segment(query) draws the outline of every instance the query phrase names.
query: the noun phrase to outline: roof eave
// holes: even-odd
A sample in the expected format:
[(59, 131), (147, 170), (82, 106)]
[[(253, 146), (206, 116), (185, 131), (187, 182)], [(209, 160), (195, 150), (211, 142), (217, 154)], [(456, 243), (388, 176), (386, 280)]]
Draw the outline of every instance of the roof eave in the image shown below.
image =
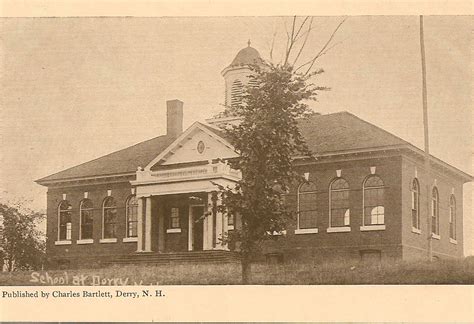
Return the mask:
[(125, 173), (121, 173), (106, 175), (85, 176), (81, 177), (64, 178), (56, 179), (51, 179), (49, 180), (45, 178), (37, 179), (39, 180), (34, 180), (34, 182), (40, 184), (38, 185), (46, 186), (54, 184), (70, 182), (81, 181), (93, 180), (98, 179), (103, 179), (128, 176), (136, 175), (136, 172), (123, 172)]
[[(406, 144), (402, 144), (386, 146), (376, 147), (378, 148), (361, 149), (347, 150), (330, 152), (319, 154), (314, 154), (314, 158), (317, 160), (321, 158), (334, 156), (338, 156), (352, 154), (361, 154), (366, 153), (387, 151), (400, 150), (406, 149), (424, 157), (424, 153), (422, 150), (407, 142)], [(447, 169), (452, 172), (458, 176), (466, 182), (472, 182), (474, 179), (474, 177), (463, 171), (439, 159), (432, 155), (430, 155), (430, 160), (438, 165)], [(308, 160), (308, 156), (297, 156), (293, 159), (298, 161)]]
[[(442, 167), (443, 167), (454, 173), (458, 176), (463, 179), (465, 183), (470, 182), (474, 180), (473, 176), (457, 168), (430, 154), (430, 161), (435, 163)], [(419, 155), (421, 155), (424, 159), (425, 153), (425, 152), (411, 144), (408, 143), (407, 148)]]

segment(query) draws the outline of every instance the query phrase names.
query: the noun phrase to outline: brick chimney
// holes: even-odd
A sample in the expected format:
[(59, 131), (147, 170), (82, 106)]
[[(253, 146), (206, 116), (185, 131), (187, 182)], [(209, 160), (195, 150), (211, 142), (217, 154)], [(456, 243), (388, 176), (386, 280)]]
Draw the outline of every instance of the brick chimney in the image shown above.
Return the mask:
[(169, 100), (165, 103), (167, 103), (167, 136), (178, 137), (182, 133), (183, 129), (183, 102), (179, 100), (175, 99), (176, 100)]

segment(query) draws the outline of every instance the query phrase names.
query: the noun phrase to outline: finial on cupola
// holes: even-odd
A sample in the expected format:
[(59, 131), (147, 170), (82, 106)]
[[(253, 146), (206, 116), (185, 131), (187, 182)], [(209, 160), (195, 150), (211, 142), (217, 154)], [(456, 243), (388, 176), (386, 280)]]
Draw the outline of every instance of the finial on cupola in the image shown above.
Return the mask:
[(250, 47), (251, 43), (250, 38), (248, 41), (248, 47)]

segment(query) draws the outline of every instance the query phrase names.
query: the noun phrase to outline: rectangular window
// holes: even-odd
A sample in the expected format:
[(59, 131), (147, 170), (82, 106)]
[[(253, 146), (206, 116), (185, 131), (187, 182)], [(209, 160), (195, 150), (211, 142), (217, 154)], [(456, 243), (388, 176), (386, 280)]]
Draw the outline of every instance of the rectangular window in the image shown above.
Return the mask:
[(383, 204), (384, 200), (384, 188), (368, 188), (370, 189), (365, 189), (364, 194), (364, 226), (371, 225), (384, 225), (384, 208)]
[(412, 227), (418, 229), (419, 229), (418, 220), (418, 215), (416, 210), (412, 210)]
[(72, 227), (71, 216), (71, 211), (69, 210), (64, 210), (60, 211), (60, 215), (59, 236), (59, 240), (71, 240)]
[(138, 226), (137, 225), (137, 221), (129, 221), (128, 224), (128, 237), (137, 237), (137, 230)]
[(234, 215), (229, 213), (227, 216), (228, 216), (228, 226), (234, 226)]
[(344, 226), (349, 226), (350, 224), (350, 211), (351, 210), (347, 209), (344, 214)]
[(180, 228), (180, 227), (179, 208), (173, 207), (172, 209), (171, 207), (170, 218), (170, 228)]
[(81, 239), (92, 239), (93, 233), (92, 235), (93, 225), (93, 214), (92, 210), (82, 210), (81, 213)]
[(432, 204), (432, 217), (431, 221), (432, 233), (439, 235), (438, 216), (438, 212), (437, 201), (433, 201)]
[(117, 210), (114, 208), (106, 208), (108, 209), (104, 209), (104, 238), (116, 238), (116, 228), (117, 214)]
[(373, 225), (383, 225), (384, 223), (384, 207), (382, 206), (377, 206), (372, 208), (370, 216), (370, 224)]
[(454, 224), (451, 218), (450, 221), (450, 238), (455, 239), (456, 239)]
[(317, 228), (317, 198), (316, 193), (303, 193), (299, 195), (299, 229), (304, 229)]
[(432, 233), (437, 234), (438, 234), (438, 232), (436, 222), (436, 217), (432, 217)]
[(456, 240), (456, 228), (455, 224), (456, 216), (456, 212), (455, 207), (453, 203), (452, 202), (449, 211), (449, 224), (450, 238)]
[(419, 219), (418, 204), (419, 206), (418, 197), (418, 192), (411, 191), (412, 197), (412, 204), (411, 208), (412, 216), (412, 227), (418, 229), (420, 228)]
[(72, 225), (69, 221), (66, 225), (66, 240), (71, 240), (72, 226)]
[(342, 191), (331, 191), (331, 222), (330, 226), (333, 227), (349, 226), (350, 222), (349, 196), (349, 190)]
[(137, 216), (138, 210), (138, 204), (134, 204), (129, 202), (128, 206), (127, 215), (128, 219), (127, 220), (127, 237), (137, 237), (138, 220)]

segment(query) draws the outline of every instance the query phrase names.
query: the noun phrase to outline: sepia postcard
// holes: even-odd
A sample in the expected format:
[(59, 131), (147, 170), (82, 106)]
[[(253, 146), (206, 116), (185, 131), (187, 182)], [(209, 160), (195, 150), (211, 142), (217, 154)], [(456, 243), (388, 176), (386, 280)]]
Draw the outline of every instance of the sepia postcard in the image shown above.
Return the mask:
[(469, 3), (409, 5), (391, 1), (293, 3), (286, 1), (173, 2), (169, 1), (112, 2), (4, 2), (0, 20), (1, 85), (0, 250), (0, 321), (44, 321), (125, 321), (408, 322), (474, 322), (473, 116), (472, 107), (472, 20)]

